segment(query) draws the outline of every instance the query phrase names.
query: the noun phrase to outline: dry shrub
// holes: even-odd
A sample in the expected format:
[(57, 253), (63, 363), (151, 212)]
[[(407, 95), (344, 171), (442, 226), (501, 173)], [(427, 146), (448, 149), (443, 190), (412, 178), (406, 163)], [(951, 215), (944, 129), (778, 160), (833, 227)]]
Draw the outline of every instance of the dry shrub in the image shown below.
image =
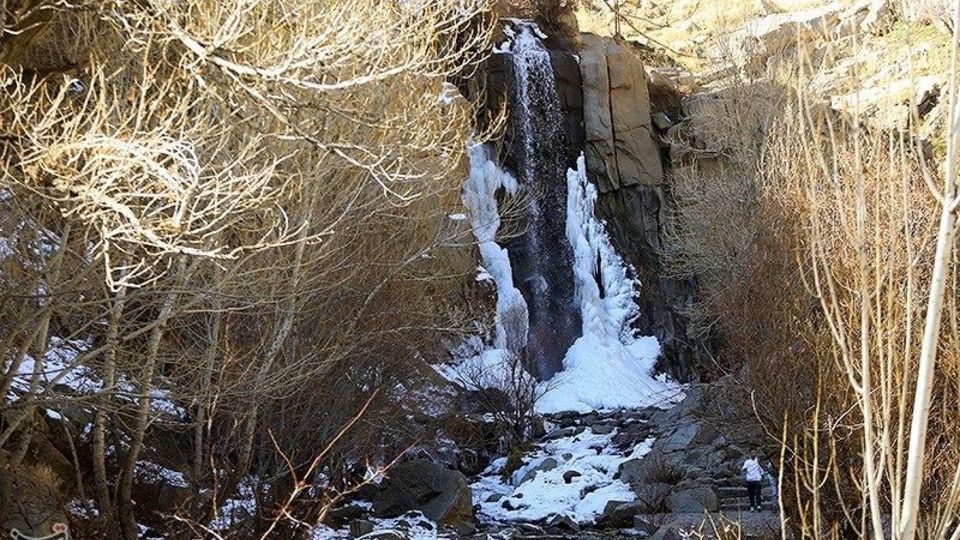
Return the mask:
[[(814, 482), (828, 471), (839, 504), (807, 506), (811, 514), (818, 512), (856, 531), (860, 526), (856, 517), (874, 503), (874, 514), (888, 512), (888, 500), (897, 505), (902, 500), (906, 443), (905, 424), (911, 415), (919, 349), (934, 261), (938, 206), (923, 178), (936, 169), (918, 154), (908, 135), (878, 132), (808, 111), (804, 121), (797, 110), (776, 128), (762, 166), (764, 198), (783, 220), (795, 223), (795, 277), (805, 288), (795, 301), (813, 301), (808, 313), (794, 313), (799, 325), (794, 331), (803, 353), (799, 360), (817, 364), (815, 394), (807, 400), (808, 413), (793, 416), (786, 435), (793, 438), (796, 481)], [(940, 333), (940, 374), (935, 384), (926, 463), (921, 522), (929, 531), (943, 525), (944, 510), (955, 504), (954, 475), (960, 454), (957, 436), (957, 384), (960, 365), (954, 268), (949, 278), (945, 324)], [(766, 381), (761, 385), (783, 388), (782, 373)], [(811, 522), (804, 523), (814, 534), (825, 524)], [(826, 502), (834, 496), (823, 489)]]
[[(670, 252), (677, 274), (698, 276), (703, 286), (703, 301), (693, 309), (704, 327), (719, 330), (725, 341), (717, 361), (743, 391), (735, 401), (741, 415), (758, 417), (771, 442), (782, 445), (785, 469), (784, 502), (790, 519), (807, 538), (833, 534), (864, 538), (881, 527), (871, 517), (892, 515), (903, 501), (908, 431), (940, 209), (923, 176), (938, 186), (936, 168), (907, 134), (876, 131), (813, 104), (801, 93), (786, 97), (774, 87), (743, 86), (721, 92), (695, 113), (692, 132), (675, 153), (673, 190), (677, 202)], [(922, 532), (938, 537), (950, 525), (957, 494), (955, 473), (960, 454), (957, 429), (960, 368), (955, 264), (949, 275), (926, 454), (920, 522)]]
[[(385, 422), (360, 425), (327, 456), (331, 473), (384, 448), (383, 441), (409, 442), (390, 393), (400, 386), (412, 391), (424, 384), (423, 363), (438, 356), (445, 340), (465, 334), (478, 306), (465, 303), (475, 265), (468, 227), (448, 217), (459, 212), (466, 142), (476, 135), (474, 106), (449, 94), (448, 76), (468, 74), (482, 59), (493, 30), (487, 0), (408, 2), (355, 1), (145, 2), (65, 2), (26, 0), (2, 8), (0, 142), (0, 228), (14, 250), (0, 255), (0, 329), (4, 396), (14, 379), (28, 387), (16, 404), (4, 402), (0, 446), (22, 462), (30, 437), (12, 437), (38, 406), (61, 410), (61, 401), (78, 399), (40, 378), (15, 373), (26, 355), (43, 357), (51, 336), (89, 339), (91, 350), (76, 361), (107, 382), (84, 402), (97, 410), (91, 445), (94, 492), (105, 522), (121, 514), (126, 538), (134, 537), (133, 469), (153, 425), (170, 421), (151, 408), (153, 387), (169, 388), (173, 401), (189, 409), (193, 463), (190, 478), (198, 491), (229, 475), (234, 484), (252, 469), (267, 478), (290, 473), (277, 451), (289, 454), (298, 473), (369, 400), (368, 414)], [(130, 442), (108, 458), (106, 448), (112, 438)]]
[(664, 456), (663, 454), (658, 453), (648, 458), (652, 460), (647, 469), (646, 481), (654, 484), (659, 483), (673, 486), (678, 484), (683, 480), (685, 472), (684, 469)]
[(496, 0), (496, 12), (502, 16), (529, 19), (536, 21), (544, 30), (553, 35), (569, 38), (575, 38), (578, 32), (577, 17), (573, 14), (577, 4), (577, 0)]

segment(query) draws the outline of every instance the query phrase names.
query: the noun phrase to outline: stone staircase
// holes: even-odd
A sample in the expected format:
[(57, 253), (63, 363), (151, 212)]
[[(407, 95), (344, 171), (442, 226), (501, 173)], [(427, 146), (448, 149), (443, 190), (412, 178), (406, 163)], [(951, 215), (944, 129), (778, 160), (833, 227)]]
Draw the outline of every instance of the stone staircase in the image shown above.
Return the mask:
[[(740, 484), (727, 483), (716, 488), (717, 495), (720, 503), (721, 510), (725, 512), (748, 512), (750, 508), (746, 485)], [(774, 493), (766, 483), (762, 489), (761, 494), (763, 505), (763, 510), (776, 510), (774, 503)]]

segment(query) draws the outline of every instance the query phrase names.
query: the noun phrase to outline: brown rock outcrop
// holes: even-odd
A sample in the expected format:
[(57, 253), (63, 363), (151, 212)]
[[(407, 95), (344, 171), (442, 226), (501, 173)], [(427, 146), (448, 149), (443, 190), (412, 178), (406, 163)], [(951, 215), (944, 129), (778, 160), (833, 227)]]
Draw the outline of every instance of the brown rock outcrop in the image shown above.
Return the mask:
[(580, 67), (583, 84), (584, 122), (589, 172), (598, 183), (601, 192), (608, 192), (622, 187), (638, 185), (657, 185), (662, 182), (663, 174), (658, 147), (651, 132), (650, 102), (643, 64), (627, 46), (615, 40), (590, 34), (582, 34), (583, 47), (580, 57)]
[(664, 158), (651, 117), (652, 109), (663, 114), (664, 127), (676, 120), (678, 97), (675, 90), (657, 92), (661, 102), (653, 106), (643, 63), (627, 43), (584, 33), (580, 62), (583, 96), (583, 114), (586, 143), (585, 152), (589, 177), (597, 184), (600, 192), (595, 210), (602, 219), (618, 252), (633, 266), (642, 284), (638, 300), (641, 316), (634, 324), (641, 333), (658, 337), (663, 351), (660, 368), (682, 379), (696, 378), (708, 346), (700, 336), (692, 335), (686, 314), (696, 291), (695, 283), (690, 279), (681, 280), (671, 277), (664, 269), (662, 240), (667, 222), (664, 212), (672, 203), (669, 176), (664, 170), (670, 163)]

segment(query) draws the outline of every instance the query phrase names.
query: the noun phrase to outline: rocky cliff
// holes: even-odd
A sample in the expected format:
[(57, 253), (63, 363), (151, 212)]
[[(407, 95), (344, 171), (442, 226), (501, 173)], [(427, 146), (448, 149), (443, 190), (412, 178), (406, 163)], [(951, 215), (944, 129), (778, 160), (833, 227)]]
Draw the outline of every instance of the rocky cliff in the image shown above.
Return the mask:
[(673, 278), (665, 267), (663, 250), (667, 224), (665, 213), (671, 197), (669, 153), (660, 148), (658, 129), (669, 128), (669, 116), (660, 113), (660, 126), (653, 125), (651, 109), (670, 109), (676, 101), (676, 91), (658, 92), (658, 98), (668, 103), (652, 103), (645, 67), (630, 45), (611, 38), (583, 33), (580, 55), (586, 155), (589, 175), (599, 188), (600, 194), (596, 208), (621, 255), (634, 267), (642, 284), (640, 295), (641, 318), (636, 323), (637, 330), (657, 337), (663, 350), (660, 368), (683, 380), (695, 379), (708, 354), (708, 345), (702, 336), (694, 335), (685, 313), (697, 292), (693, 280)]
[[(673, 278), (665, 267), (663, 253), (667, 222), (666, 210), (671, 199), (669, 153), (660, 142), (668, 124), (653, 125), (651, 111), (672, 110), (680, 100), (678, 91), (658, 84), (654, 102), (648, 89), (649, 79), (642, 62), (630, 45), (612, 38), (581, 34), (576, 45), (565, 39), (546, 39), (565, 119), (564, 142), (559, 150), (568, 166), (572, 168), (579, 153), (585, 152), (589, 178), (600, 188), (596, 211), (605, 222), (613, 243), (627, 262), (633, 266), (642, 284), (638, 300), (642, 316), (634, 323), (639, 333), (657, 336), (664, 351), (659, 368), (682, 380), (695, 380), (708, 356), (709, 346), (703, 337), (694, 334), (685, 315), (696, 294), (696, 285), (692, 280)], [(467, 82), (465, 93), (474, 96), (483, 95), (488, 113), (495, 114), (509, 98), (511, 82), (514, 76), (509, 59), (504, 54), (490, 56), (481, 72)], [(501, 149), (500, 161), (508, 168), (517, 169), (515, 121), (508, 122)]]

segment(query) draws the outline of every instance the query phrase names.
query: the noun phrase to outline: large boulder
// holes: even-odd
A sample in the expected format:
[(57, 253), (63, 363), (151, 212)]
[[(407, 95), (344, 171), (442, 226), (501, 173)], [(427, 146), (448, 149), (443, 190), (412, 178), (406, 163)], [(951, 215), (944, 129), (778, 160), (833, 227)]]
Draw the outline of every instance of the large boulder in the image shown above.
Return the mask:
[(541, 472), (546, 472), (557, 468), (558, 464), (559, 464), (557, 460), (551, 457), (548, 457), (536, 465), (528, 469), (521, 475), (517, 473), (514, 474), (514, 485), (519, 485), (533, 480)]
[(473, 523), (474, 519), (471, 490), (466, 478), (462, 473), (444, 468), (427, 460), (418, 460), (394, 466), (390, 469), (388, 478), (382, 483), (373, 501), (375, 514), (382, 517), (394, 517), (409, 511), (419, 511), (432, 520), (442, 524), (457, 526)]
[(704, 511), (713, 512), (719, 510), (719, 501), (716, 493), (713, 488), (706, 486), (696, 486), (676, 491), (667, 498), (667, 505), (671, 512), (678, 513), (703, 513)]
[(584, 33), (581, 37), (583, 45), (580, 55), (580, 68), (583, 90), (584, 125), (587, 144), (587, 169), (597, 181), (602, 192), (608, 192), (621, 187), (641, 184), (658, 186), (664, 178), (658, 147), (652, 135), (649, 97), (645, 70), (642, 62), (627, 45), (615, 39)]

